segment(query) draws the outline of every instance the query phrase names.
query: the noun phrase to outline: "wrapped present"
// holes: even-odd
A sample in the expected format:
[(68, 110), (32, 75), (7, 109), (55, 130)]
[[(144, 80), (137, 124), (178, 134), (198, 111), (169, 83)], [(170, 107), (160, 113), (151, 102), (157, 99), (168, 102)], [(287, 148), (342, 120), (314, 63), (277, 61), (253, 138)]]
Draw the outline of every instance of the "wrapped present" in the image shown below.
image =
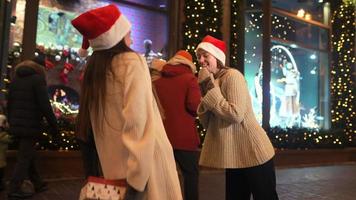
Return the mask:
[(126, 190), (127, 184), (125, 180), (108, 180), (101, 177), (97, 177), (89, 176), (86, 183), (81, 190), (79, 200), (123, 200)]

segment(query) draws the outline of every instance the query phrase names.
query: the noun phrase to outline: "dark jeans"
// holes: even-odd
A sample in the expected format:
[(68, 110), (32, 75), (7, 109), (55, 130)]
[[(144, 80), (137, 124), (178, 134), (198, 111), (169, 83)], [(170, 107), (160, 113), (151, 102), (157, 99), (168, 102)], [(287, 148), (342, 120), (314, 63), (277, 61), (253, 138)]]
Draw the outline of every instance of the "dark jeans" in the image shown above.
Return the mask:
[(198, 200), (199, 189), (198, 188), (199, 180), (198, 153), (197, 151), (196, 151), (174, 150), (174, 153), (175, 159), (182, 172), (184, 185), (184, 199), (187, 200)]
[(35, 139), (25, 138), (27, 139), (20, 139), (19, 141), (19, 145), (17, 155), (17, 160), (14, 168), (13, 175), (10, 181), (9, 188), (9, 192), (15, 192), (20, 191), (21, 187), (22, 184), (25, 179), (29, 178), (32, 183), (35, 187), (37, 187), (43, 184), (43, 181), (40, 176), (38, 172), (36, 164), (37, 156), (35, 148)]
[(83, 141), (79, 139), (77, 139), (78, 142), (80, 146), (80, 150), (82, 155), (84, 171), (86, 179), (89, 176), (99, 176), (102, 174), (101, 171), (100, 163), (97, 152), (93, 135), (93, 134), (90, 128), (88, 131), (88, 137), (87, 141)]
[(275, 170), (274, 166), (273, 159), (261, 165), (253, 167), (248, 168), (234, 169), (226, 169), (226, 200), (249, 200), (252, 193), (252, 195), (254, 200), (278, 200), (278, 195), (276, 189), (276, 181)]

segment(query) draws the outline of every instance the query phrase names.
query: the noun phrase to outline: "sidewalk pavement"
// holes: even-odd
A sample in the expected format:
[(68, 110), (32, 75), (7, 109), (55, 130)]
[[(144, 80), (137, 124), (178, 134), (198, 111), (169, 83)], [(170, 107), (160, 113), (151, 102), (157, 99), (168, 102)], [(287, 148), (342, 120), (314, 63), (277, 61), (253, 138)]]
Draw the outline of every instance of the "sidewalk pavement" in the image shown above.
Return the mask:
[[(315, 167), (295, 168), (281, 168), (277, 169), (277, 188), (280, 200), (354, 200), (356, 196), (356, 163), (351, 163), (340, 165)], [(50, 189), (48, 191), (35, 195), (31, 200), (77, 200), (78, 196), (83, 180), (81, 179), (73, 179), (61, 180), (58, 179), (54, 180), (48, 180)], [(225, 196), (224, 191), (225, 182), (224, 171), (218, 170), (202, 170), (200, 177), (200, 200), (224, 200)], [(0, 192), (0, 200), (7, 200), (5, 192)]]

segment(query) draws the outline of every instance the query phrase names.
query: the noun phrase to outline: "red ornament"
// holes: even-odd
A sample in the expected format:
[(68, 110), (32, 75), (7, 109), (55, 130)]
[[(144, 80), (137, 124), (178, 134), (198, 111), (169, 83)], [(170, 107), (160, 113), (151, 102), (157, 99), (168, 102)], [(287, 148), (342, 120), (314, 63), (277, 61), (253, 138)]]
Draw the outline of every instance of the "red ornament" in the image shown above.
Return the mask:
[(46, 70), (48, 70), (54, 68), (55, 66), (53, 63), (46, 58), (45, 61), (45, 66)]
[(59, 76), (61, 80), (64, 84), (68, 84), (68, 74), (74, 69), (74, 65), (70, 63), (65, 63), (63, 68)]

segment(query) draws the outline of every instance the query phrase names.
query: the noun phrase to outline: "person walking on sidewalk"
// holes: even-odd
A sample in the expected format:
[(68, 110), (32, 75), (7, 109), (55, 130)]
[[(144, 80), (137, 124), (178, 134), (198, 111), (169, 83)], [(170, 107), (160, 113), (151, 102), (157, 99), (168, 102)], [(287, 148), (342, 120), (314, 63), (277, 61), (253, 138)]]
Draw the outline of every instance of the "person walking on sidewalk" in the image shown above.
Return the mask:
[(9, 132), (19, 144), (18, 148), (16, 164), (13, 170), (13, 174), (10, 180), (8, 198), (26, 198), (32, 196), (33, 193), (22, 191), (21, 186), (24, 180), (29, 178), (35, 188), (35, 192), (39, 192), (47, 189), (46, 183), (42, 179), (40, 176), (36, 166), (36, 143), (43, 130), (42, 127), (43, 117), (45, 117), (50, 127), (52, 134), (58, 135), (57, 121), (53, 112), (48, 95), (44, 69), (45, 63), (44, 54), (40, 54), (34, 61), (30, 60), (23, 61), (15, 67), (15, 72), (16, 74), (9, 87), (8, 104), (8, 110)]
[(6, 156), (6, 152), (8, 148), (8, 145), (11, 141), (11, 139), (8, 133), (8, 124), (7, 119), (3, 108), (0, 104), (0, 192), (4, 190), (5, 190), (5, 179), (4, 181), (5, 175), (5, 170), (7, 163)]
[(201, 95), (197, 79), (194, 75), (196, 71), (196, 67), (192, 61), (192, 57), (188, 51), (180, 50), (164, 65), (161, 71), (161, 77), (153, 82), (155, 88), (162, 108), (162, 112), (164, 116), (163, 122), (169, 139), (173, 147), (175, 159), (182, 172), (184, 183), (184, 200), (198, 200), (198, 181), (199, 177), (198, 158), (198, 147), (200, 143), (195, 123), (195, 120), (197, 108), (200, 102)]
[(115, 4), (110, 5), (90, 10), (80, 15), (72, 21), (73, 26), (83, 35), (83, 41), (81, 55), (85, 55), (85, 49), (91, 47), (93, 52), (88, 61), (82, 84), (81, 91), (78, 125), (79, 135), (84, 135), (88, 133), (88, 129), (91, 125), (104, 179), (125, 179), (128, 185), (124, 200), (137, 199), (156, 200), (160, 199), (171, 200), (181, 200), (182, 196), (172, 148), (167, 137), (160, 115), (157, 104), (152, 93), (152, 86), (148, 67), (143, 57), (129, 48), (131, 44), (131, 25), (127, 18), (121, 13)]
[(202, 41), (196, 48), (196, 53), (198, 61), (202, 68), (199, 72), (198, 78), (203, 97), (198, 109), (198, 115), (201, 122), (207, 132), (201, 154), (200, 160), (200, 164), (204, 166), (216, 168), (222, 168), (226, 170), (226, 200), (249, 200), (252, 193), (254, 200), (277, 200), (275, 169), (273, 161), (274, 154), (274, 149), (266, 133), (259, 124), (254, 115), (247, 85), (243, 75), (237, 70), (225, 66), (225, 58), (226, 46), (224, 42), (220, 40), (208, 35)]

